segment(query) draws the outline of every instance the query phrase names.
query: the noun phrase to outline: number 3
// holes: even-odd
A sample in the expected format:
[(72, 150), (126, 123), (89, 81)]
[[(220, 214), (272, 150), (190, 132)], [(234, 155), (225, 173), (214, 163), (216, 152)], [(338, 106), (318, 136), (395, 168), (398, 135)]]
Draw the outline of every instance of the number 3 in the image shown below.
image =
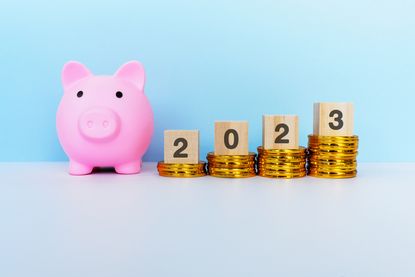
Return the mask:
[(334, 130), (339, 130), (343, 127), (344, 123), (342, 119), (343, 117), (343, 113), (339, 110), (332, 110), (329, 115), (329, 117), (333, 118), (334, 121), (337, 122), (337, 125), (336, 125), (332, 122), (329, 123), (329, 127)]

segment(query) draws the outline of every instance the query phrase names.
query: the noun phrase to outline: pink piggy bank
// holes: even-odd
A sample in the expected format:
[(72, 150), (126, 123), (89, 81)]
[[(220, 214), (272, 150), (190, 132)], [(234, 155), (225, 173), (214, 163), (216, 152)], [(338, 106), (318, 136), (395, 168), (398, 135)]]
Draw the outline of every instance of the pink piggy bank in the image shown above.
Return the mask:
[(138, 61), (130, 61), (119, 68), (113, 76), (94, 76), (83, 64), (76, 62), (68, 62), (64, 67), (62, 73), (62, 80), (64, 93), (57, 112), (56, 123), (59, 140), (70, 160), (69, 173), (73, 175), (82, 175), (91, 173), (94, 167), (114, 167), (117, 173), (126, 174), (132, 174), (140, 172), (142, 158), (150, 143), (153, 132), (153, 113), (149, 102), (144, 93), (145, 75), (143, 66)]

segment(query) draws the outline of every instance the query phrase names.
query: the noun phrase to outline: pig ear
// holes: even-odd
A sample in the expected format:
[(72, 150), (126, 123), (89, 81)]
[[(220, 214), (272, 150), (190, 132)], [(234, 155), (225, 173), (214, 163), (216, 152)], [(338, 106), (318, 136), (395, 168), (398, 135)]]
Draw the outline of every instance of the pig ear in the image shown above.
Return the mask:
[(63, 87), (65, 88), (71, 85), (77, 81), (91, 75), (91, 73), (87, 67), (80, 63), (75, 61), (70, 61), (64, 65), (62, 72), (62, 79)]
[(115, 74), (116, 77), (121, 78), (127, 80), (131, 82), (138, 88), (141, 90), (145, 89), (144, 88), (145, 80), (145, 73), (144, 68), (140, 62), (136, 61), (131, 61), (121, 66)]

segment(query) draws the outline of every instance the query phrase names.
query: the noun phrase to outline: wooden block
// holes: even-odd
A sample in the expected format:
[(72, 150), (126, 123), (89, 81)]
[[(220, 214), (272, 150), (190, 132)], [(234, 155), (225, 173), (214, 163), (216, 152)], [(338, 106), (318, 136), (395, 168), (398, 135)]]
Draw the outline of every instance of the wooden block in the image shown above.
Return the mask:
[(299, 135), (298, 120), (298, 116), (294, 115), (263, 115), (263, 149), (298, 149), (299, 145)]
[(169, 163), (197, 164), (199, 161), (199, 130), (164, 130), (164, 163)]
[(215, 136), (214, 151), (215, 155), (248, 155), (249, 151), (248, 140), (248, 121), (219, 121), (215, 123)]
[(314, 103), (314, 135), (325, 136), (350, 136), (354, 135), (354, 111), (352, 103)]

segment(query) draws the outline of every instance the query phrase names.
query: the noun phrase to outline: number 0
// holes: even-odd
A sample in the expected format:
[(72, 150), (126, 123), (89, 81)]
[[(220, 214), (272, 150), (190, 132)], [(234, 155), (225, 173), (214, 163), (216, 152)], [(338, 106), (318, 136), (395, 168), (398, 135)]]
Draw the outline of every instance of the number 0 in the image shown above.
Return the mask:
[[(226, 148), (230, 149), (234, 149), (238, 146), (239, 140), (238, 132), (234, 129), (228, 129), (224, 134), (224, 143)], [(229, 138), (232, 133), (233, 137), (233, 143), (231, 144), (230, 145)]]

